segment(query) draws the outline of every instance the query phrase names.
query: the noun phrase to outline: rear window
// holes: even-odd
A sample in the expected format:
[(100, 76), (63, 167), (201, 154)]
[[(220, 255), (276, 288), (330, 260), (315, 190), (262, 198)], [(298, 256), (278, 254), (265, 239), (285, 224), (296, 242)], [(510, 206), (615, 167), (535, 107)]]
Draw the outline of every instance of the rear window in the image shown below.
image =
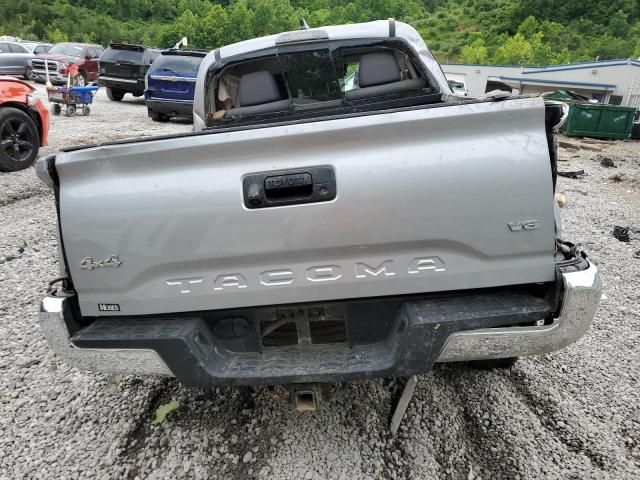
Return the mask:
[(281, 55), (285, 72), (285, 76), (291, 96), (294, 105), (304, 105), (341, 99), (341, 93), (329, 49), (292, 53)]
[[(334, 113), (341, 109), (345, 111), (365, 105), (379, 105), (376, 109), (384, 107), (393, 101), (395, 106), (434, 101), (424, 96), (433, 92), (428, 77), (423, 75), (408, 53), (401, 49), (376, 46), (350, 47), (332, 49), (324, 43), (323, 48), (304, 50), (291, 47), (279, 48), (273, 56), (267, 56), (230, 64), (213, 76), (205, 94), (207, 105), (207, 122), (210, 126), (217, 122), (236, 122), (246, 118), (281, 118), (286, 115), (311, 114), (310, 110), (323, 108)], [(160, 60), (152, 68), (159, 69)]]
[(141, 64), (144, 54), (144, 50), (136, 50), (120, 48), (114, 48), (110, 47), (103, 53), (100, 59), (102, 61), (115, 61), (123, 63), (128, 63)]
[(187, 73), (197, 73), (200, 65), (204, 57), (181, 56), (177, 55), (162, 55), (156, 59), (151, 68), (152, 71), (164, 70), (178, 74)]

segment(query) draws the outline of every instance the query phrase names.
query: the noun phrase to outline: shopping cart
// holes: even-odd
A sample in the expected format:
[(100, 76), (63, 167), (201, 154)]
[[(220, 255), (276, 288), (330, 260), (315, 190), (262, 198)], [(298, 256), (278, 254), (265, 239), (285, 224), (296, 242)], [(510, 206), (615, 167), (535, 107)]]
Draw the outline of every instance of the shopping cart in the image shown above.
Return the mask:
[(62, 109), (62, 105), (65, 105), (65, 114), (69, 117), (74, 116), (78, 107), (80, 107), (84, 116), (90, 115), (90, 109), (88, 105), (92, 104), (93, 98), (98, 90), (98, 86), (85, 86), (81, 87), (75, 86), (63, 86), (59, 87), (47, 87), (48, 100), (52, 103), (51, 108), (52, 115), (60, 115)]

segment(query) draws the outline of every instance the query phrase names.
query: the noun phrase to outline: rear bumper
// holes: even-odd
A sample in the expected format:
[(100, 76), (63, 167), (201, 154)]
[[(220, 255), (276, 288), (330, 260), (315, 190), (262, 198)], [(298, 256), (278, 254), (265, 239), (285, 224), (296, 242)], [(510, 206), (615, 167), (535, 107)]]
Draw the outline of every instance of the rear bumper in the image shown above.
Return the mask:
[(145, 100), (148, 110), (162, 114), (178, 116), (192, 116), (193, 112), (193, 102), (184, 100), (162, 99), (153, 97)]
[(74, 294), (55, 293), (44, 298), (41, 305), (40, 323), (50, 346), (63, 361), (80, 369), (116, 373), (144, 374), (176, 376), (186, 385), (201, 387), (222, 383), (245, 384), (336, 381), (383, 376), (406, 376), (429, 371), (435, 362), (448, 362), (544, 354), (565, 347), (580, 338), (590, 326), (601, 296), (601, 282), (597, 267), (590, 263), (585, 270), (562, 274), (564, 287), (561, 309), (552, 323), (541, 326), (497, 326), (493, 311), (484, 316), (447, 318), (448, 314), (434, 318), (432, 305), (425, 309), (420, 302), (406, 302), (402, 307), (388, 339), (380, 344), (339, 349), (326, 346), (279, 353), (230, 354), (217, 347), (216, 340), (201, 318), (188, 318), (155, 320), (142, 318), (129, 320), (115, 319), (97, 320), (88, 327), (79, 328), (74, 311)]
[(144, 79), (128, 78), (100, 75), (98, 78), (98, 84), (107, 88), (111, 88), (131, 93), (144, 93), (145, 85)]

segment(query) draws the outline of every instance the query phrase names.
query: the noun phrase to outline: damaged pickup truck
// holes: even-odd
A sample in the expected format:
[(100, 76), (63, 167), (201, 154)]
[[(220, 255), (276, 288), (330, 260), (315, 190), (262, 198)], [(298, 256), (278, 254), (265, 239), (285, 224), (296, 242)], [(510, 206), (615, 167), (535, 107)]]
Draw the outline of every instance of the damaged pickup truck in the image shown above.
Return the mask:
[(579, 249), (562, 239), (554, 196), (556, 177), (556, 130), (566, 114), (565, 105), (534, 98), (501, 95), (473, 98), (453, 95), (441, 69), (414, 28), (400, 22), (379, 21), (371, 23), (300, 30), (251, 40), (214, 50), (203, 60), (197, 76), (193, 133), (70, 148), (38, 161), (38, 176), (54, 189), (58, 212), (61, 277), (41, 305), (40, 324), (52, 348), (66, 363), (88, 370), (176, 376), (185, 385), (316, 383), (385, 376), (407, 376), (430, 370), (435, 362), (482, 361), (508, 366), (518, 356), (543, 354), (570, 345), (588, 330), (601, 296), (599, 270)]

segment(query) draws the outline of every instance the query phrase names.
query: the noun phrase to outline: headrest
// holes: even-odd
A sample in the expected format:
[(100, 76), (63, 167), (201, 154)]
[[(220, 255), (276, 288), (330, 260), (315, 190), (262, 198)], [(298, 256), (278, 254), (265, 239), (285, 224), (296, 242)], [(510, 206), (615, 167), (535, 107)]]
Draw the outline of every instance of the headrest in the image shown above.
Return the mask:
[(238, 93), (238, 106), (244, 107), (263, 104), (276, 101), (281, 100), (281, 96), (273, 74), (268, 71), (259, 71), (242, 75), (239, 82)]
[(400, 70), (395, 55), (391, 52), (376, 52), (362, 55), (359, 62), (359, 86), (363, 88), (395, 82), (401, 80)]

